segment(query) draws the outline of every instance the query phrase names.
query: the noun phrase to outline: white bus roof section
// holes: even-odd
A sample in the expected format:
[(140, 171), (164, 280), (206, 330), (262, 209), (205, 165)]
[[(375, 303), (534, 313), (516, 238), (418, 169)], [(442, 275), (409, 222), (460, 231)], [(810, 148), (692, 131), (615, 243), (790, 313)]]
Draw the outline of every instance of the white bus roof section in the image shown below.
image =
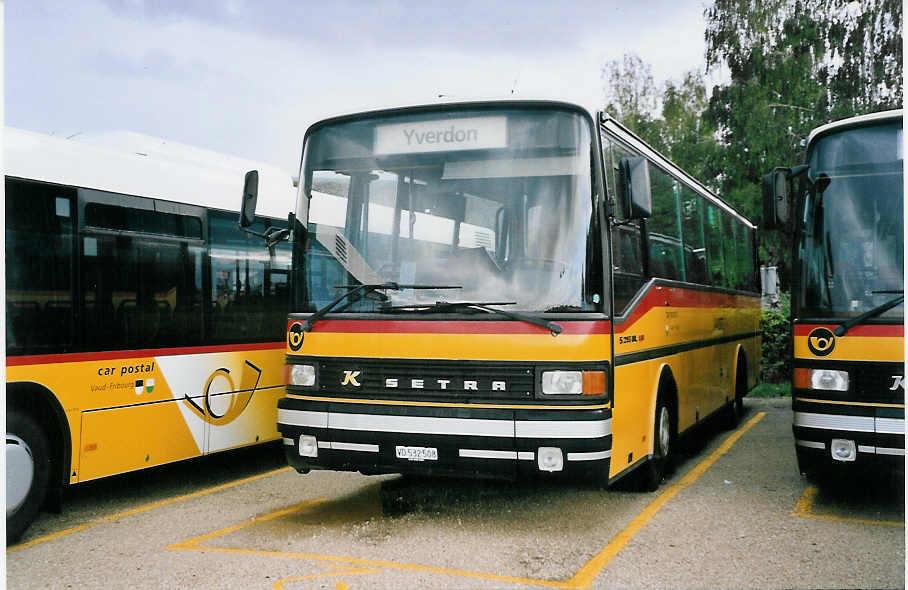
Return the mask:
[(595, 109), (563, 98), (540, 96), (528, 97), (508, 95), (497, 95), (486, 97), (463, 97), (449, 96), (439, 97), (433, 100), (409, 103), (379, 104), (371, 104), (355, 110), (346, 110), (330, 116), (324, 117), (313, 123), (313, 125), (326, 121), (360, 115), (367, 116), (383, 112), (413, 109), (435, 108), (442, 109), (447, 107), (466, 108), (479, 108), (490, 105), (510, 104), (518, 107), (545, 104), (560, 105), (575, 108), (585, 112), (595, 121)]
[(233, 211), (239, 209), (246, 171), (259, 170), (259, 193), (256, 214), (283, 219), (294, 208), (296, 192), (290, 174), (274, 165), (242, 159), (233, 156), (131, 132), (117, 132), (79, 136), (73, 139), (64, 139), (8, 127), (3, 130), (5, 175), (27, 179)]
[(896, 109), (847, 118), (823, 125), (814, 129), (809, 135), (807, 144), (808, 146), (820, 135), (836, 131), (842, 128), (865, 125), (871, 123), (883, 122), (888, 120), (901, 119), (903, 114), (902, 109)]

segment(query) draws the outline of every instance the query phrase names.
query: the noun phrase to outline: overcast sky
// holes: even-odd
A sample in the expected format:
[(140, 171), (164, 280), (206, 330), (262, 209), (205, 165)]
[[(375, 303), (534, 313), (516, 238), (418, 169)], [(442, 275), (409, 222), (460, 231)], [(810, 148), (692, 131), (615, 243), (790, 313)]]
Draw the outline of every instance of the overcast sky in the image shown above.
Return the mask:
[(429, 101), (438, 94), (461, 98), (502, 95), (559, 97), (593, 106), (603, 104), (602, 64), (634, 51), (651, 65), (656, 82), (680, 78), (685, 71), (704, 66), (704, 0), (590, 1), (485, 0), (407, 1), (199, 0), (7, 0), (5, 8), (5, 124), (56, 135), (126, 129), (278, 165), (295, 173), (304, 130), (321, 117), (365, 107)]

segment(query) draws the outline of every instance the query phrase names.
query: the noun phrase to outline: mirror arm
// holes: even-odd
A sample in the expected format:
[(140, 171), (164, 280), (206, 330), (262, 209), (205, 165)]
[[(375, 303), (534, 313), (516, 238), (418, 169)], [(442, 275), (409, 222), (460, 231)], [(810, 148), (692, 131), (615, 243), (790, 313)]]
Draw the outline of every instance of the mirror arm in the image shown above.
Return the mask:
[(290, 230), (286, 228), (280, 228), (270, 227), (264, 232), (259, 232), (243, 227), (239, 224), (238, 228), (247, 233), (264, 239), (268, 248), (272, 248), (283, 240), (287, 239), (290, 233)]
[(787, 178), (791, 179), (795, 178), (808, 171), (810, 166), (805, 164), (791, 168)]

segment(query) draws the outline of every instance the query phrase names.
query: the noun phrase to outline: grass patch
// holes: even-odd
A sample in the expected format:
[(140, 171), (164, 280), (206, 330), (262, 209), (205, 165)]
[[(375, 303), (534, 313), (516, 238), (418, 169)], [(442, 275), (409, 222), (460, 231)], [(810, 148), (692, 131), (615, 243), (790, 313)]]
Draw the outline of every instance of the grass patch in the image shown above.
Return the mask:
[(755, 388), (749, 393), (749, 397), (763, 398), (784, 397), (790, 397), (790, 383), (762, 383)]

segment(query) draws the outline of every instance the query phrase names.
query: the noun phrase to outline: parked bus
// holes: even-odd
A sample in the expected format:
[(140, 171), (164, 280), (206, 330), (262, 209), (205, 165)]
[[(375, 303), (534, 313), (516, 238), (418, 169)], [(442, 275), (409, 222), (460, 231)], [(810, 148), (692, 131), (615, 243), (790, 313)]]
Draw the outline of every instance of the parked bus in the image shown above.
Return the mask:
[(809, 134), (805, 164), (792, 168), (778, 168), (764, 178), (764, 210), (767, 224), (793, 233), (791, 318), (794, 342), (792, 405), (795, 446), (800, 472), (818, 477), (831, 472), (847, 473), (860, 464), (884, 469), (904, 466), (903, 146), (902, 111), (898, 110), (850, 118), (819, 127)]
[[(137, 135), (120, 134), (133, 151), (102, 146), (115, 136), (66, 140), (8, 128), (5, 132), (6, 292), (7, 540), (17, 540), (44, 504), (59, 510), (63, 486), (277, 438), (276, 401), (283, 393), (283, 340), (288, 310), (290, 251), (286, 243), (264, 250), (260, 239), (239, 230), (237, 212), (227, 210), (250, 162)], [(295, 194), (290, 174), (259, 164), (264, 206), (252, 229), (261, 233), (287, 227), (286, 200)]]
[[(288, 462), (302, 474), (312, 469), (352, 470), (367, 474), (408, 473), (507, 478), (569, 474), (611, 483), (636, 470), (647, 489), (658, 487), (678, 437), (715, 414), (736, 422), (759, 372), (760, 334), (754, 224), (609, 116), (562, 102), (503, 101), (433, 105), (369, 112), (325, 120), (310, 127), (305, 136), (293, 245), (292, 312), (287, 329), (288, 387), (278, 406), (278, 421)], [(326, 252), (341, 271), (329, 302), (312, 294), (323, 281)], [(246, 186), (246, 206), (254, 201), (255, 185)]]

